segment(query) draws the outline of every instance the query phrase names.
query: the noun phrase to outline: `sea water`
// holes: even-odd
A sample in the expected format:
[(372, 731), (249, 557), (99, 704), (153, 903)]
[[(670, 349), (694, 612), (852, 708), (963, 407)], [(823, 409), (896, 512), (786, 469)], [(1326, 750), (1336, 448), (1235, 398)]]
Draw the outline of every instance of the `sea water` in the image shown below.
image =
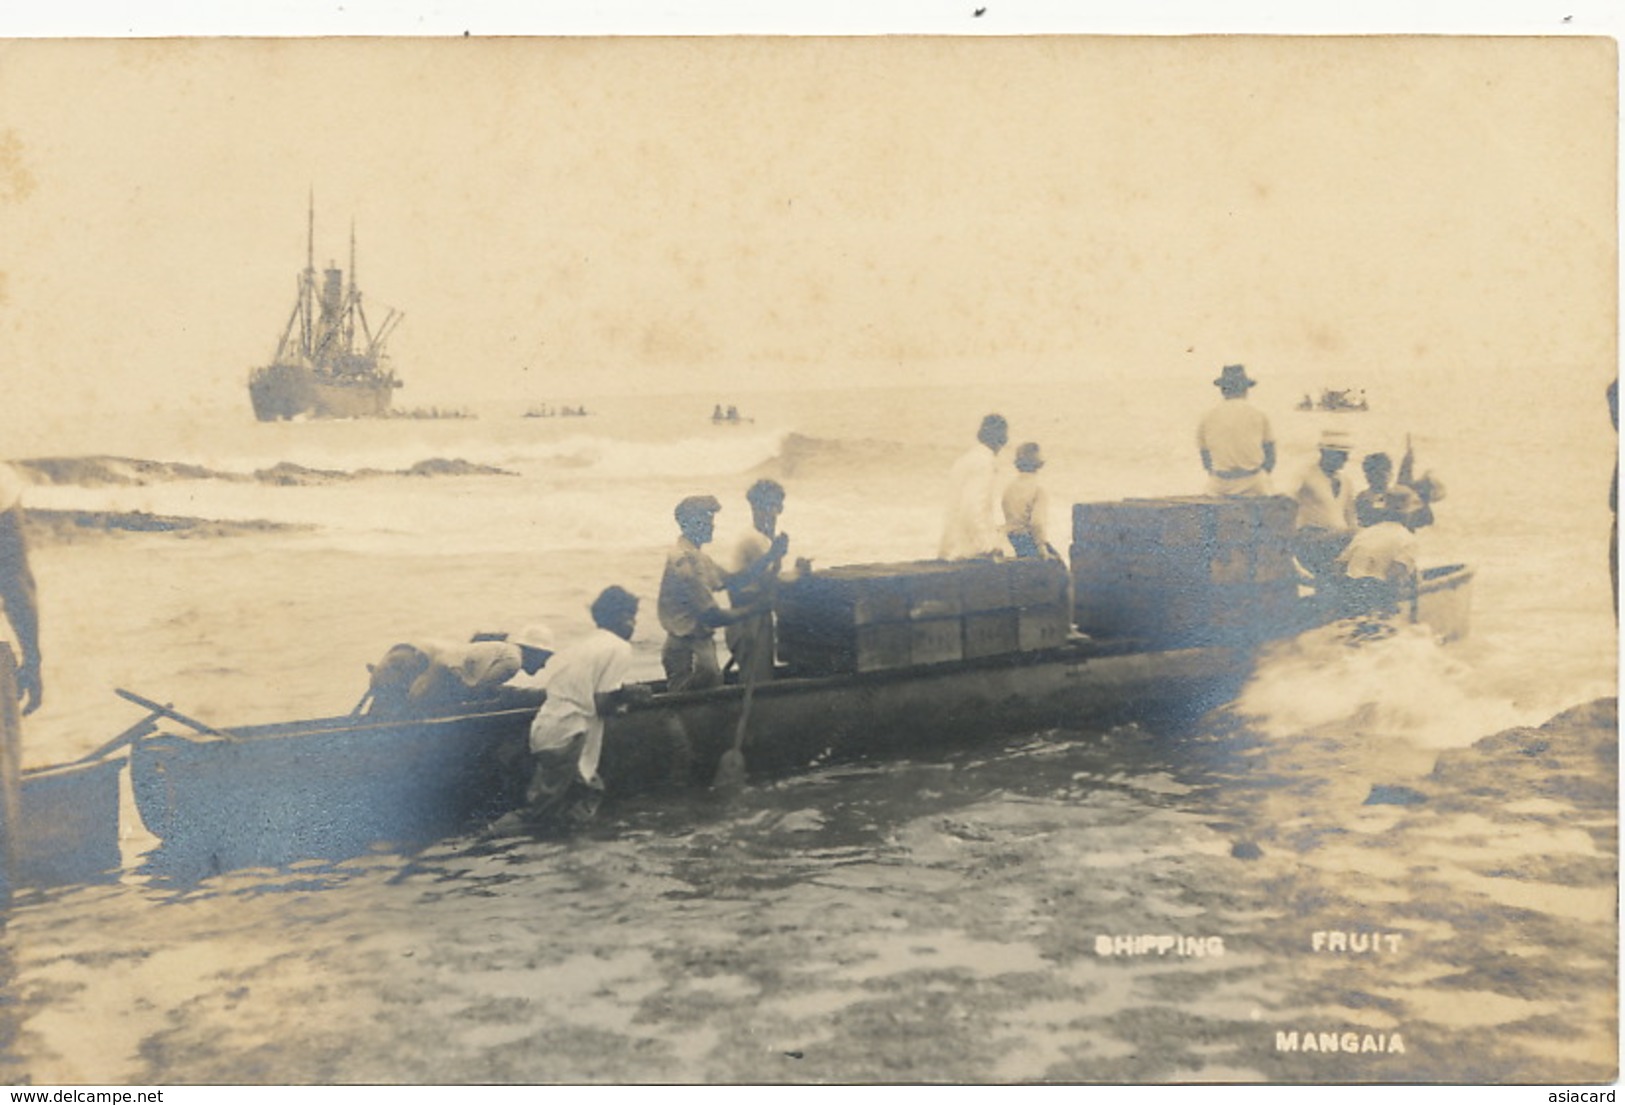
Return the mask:
[[(112, 883), (23, 895), (7, 922), (10, 1075), (35, 1082), (154, 1082), (1499, 1080), (1608, 1077), (1614, 1055), (1611, 812), (1545, 794), (1463, 810), (1430, 779), (1438, 757), (1615, 691), (1617, 655), (1607, 573), (1607, 486), (1615, 449), (1597, 373), (1530, 374), (1370, 372), (1368, 414), (1298, 412), (1294, 402), (1323, 383), (1307, 373), (1269, 375), (1253, 395), (1280, 438), (1279, 490), (1311, 462), (1321, 428), (1350, 430), (1358, 452), (1414, 450), (1448, 487), (1422, 559), (1476, 568), (1472, 636), (1445, 647), (1415, 629), (1369, 640), (1326, 629), (1269, 650), (1237, 702), (1188, 734), (1071, 730), (1024, 734), (882, 764), (834, 764), (727, 799), (701, 794), (612, 803), (592, 831), (570, 842), (450, 840), (427, 851), (173, 882), (141, 866), (152, 839), (126, 804), (126, 872)], [(588, 417), (521, 418), (526, 403), (483, 403), (472, 418), (258, 424), (233, 405), (93, 424), (70, 418), (13, 431), (12, 458), (116, 456), (194, 467), (111, 484), (89, 464), (27, 491), (32, 509), (154, 513), (230, 524), (164, 533), (55, 531), (32, 550), (44, 621), (46, 706), (26, 721), (26, 764), (60, 763), (89, 751), (140, 716), (112, 690), (124, 686), (222, 727), (345, 713), (365, 690), (366, 665), (394, 643), (547, 623), (561, 642), (587, 632), (591, 597), (616, 582), (644, 599), (634, 646), (640, 676), (659, 674), (654, 598), (678, 499), (699, 492), (720, 498), (719, 550), (749, 526), (744, 490), (762, 475), (784, 483), (791, 553), (824, 566), (933, 556), (950, 466), (990, 410), (1044, 450), (1053, 544), (1070, 543), (1070, 503), (1202, 491), (1193, 427), (1216, 396), (1206, 372), (1027, 374), (1015, 363), (968, 387), (877, 387), (584, 397)], [(1356, 962), (1313, 950), (1314, 932), (1400, 935), (1393, 955)], [(1612, 791), (1615, 769), (1601, 738), (1594, 774)], [(462, 461), (463, 475), (414, 474), (415, 465)], [(1373, 793), (1422, 795), (1422, 804), (1367, 803)], [(716, 404), (739, 406), (740, 423), (712, 423)], [(1314, 1031), (1341, 1050), (1301, 1047)]]

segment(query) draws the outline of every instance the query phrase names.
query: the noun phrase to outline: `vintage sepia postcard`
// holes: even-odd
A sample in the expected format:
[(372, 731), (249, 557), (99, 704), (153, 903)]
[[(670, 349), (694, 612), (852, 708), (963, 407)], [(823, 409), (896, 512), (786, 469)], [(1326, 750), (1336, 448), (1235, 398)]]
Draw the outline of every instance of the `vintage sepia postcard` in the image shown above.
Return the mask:
[(1, 772), (9, 901), (0, 935), (2, 1078), (32, 1086), (1169, 1085), (1528, 1085), (1591, 1092), (1618, 1077), (1617, 680), (1618, 42), (1586, 21), (1535, 34), (1048, 31), (968, 3), (954, 24), (902, 33), (502, 34), (9, 36), (0, 49), (0, 588), (21, 710), (0, 719), (17, 771)]

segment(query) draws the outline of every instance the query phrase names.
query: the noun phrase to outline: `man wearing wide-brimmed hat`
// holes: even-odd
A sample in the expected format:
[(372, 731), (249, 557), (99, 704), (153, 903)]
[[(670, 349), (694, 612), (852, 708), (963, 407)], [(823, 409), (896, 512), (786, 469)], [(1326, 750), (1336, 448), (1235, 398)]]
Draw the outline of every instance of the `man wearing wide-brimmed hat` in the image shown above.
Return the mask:
[(1319, 437), (1319, 461), (1304, 472), (1296, 489), (1297, 512), (1294, 551), (1302, 567), (1317, 577), (1326, 578), (1334, 569), (1336, 557), (1343, 551), (1357, 527), (1353, 492), (1342, 471), (1352, 450), (1348, 432), (1329, 428)]
[(1241, 364), (1225, 365), (1214, 382), (1225, 399), (1204, 416), (1198, 428), (1198, 444), (1204, 469), (1209, 473), (1208, 494), (1229, 497), (1266, 496), (1272, 493), (1270, 475), (1276, 464), (1275, 441), (1267, 416), (1247, 402), (1248, 392), (1255, 384)]

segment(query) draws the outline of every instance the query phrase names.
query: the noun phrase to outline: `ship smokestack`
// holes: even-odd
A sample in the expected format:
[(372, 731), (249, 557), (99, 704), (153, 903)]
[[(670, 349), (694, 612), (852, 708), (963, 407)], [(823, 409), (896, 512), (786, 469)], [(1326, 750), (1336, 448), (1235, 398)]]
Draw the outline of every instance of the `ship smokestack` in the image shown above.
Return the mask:
[(321, 297), (321, 316), (324, 324), (330, 324), (338, 318), (343, 306), (343, 270), (335, 267), (328, 267), (324, 272), (324, 280)]

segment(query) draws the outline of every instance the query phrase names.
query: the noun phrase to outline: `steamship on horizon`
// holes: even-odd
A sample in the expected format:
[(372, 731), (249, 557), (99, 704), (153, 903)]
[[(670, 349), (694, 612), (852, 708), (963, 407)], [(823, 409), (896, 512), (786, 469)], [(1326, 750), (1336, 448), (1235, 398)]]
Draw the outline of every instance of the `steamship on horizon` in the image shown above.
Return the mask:
[(355, 279), (355, 233), (351, 225), (349, 274), (329, 262), (319, 286), (313, 262), (314, 210), (312, 202), (307, 227), (307, 263), (299, 279), (299, 293), (271, 363), (251, 371), (248, 387), (255, 417), (261, 421), (287, 420), (300, 417), (321, 418), (381, 417), (389, 414), (394, 390), (403, 385), (389, 366), (384, 343), (403, 316), (391, 307), (376, 332), (369, 323)]

